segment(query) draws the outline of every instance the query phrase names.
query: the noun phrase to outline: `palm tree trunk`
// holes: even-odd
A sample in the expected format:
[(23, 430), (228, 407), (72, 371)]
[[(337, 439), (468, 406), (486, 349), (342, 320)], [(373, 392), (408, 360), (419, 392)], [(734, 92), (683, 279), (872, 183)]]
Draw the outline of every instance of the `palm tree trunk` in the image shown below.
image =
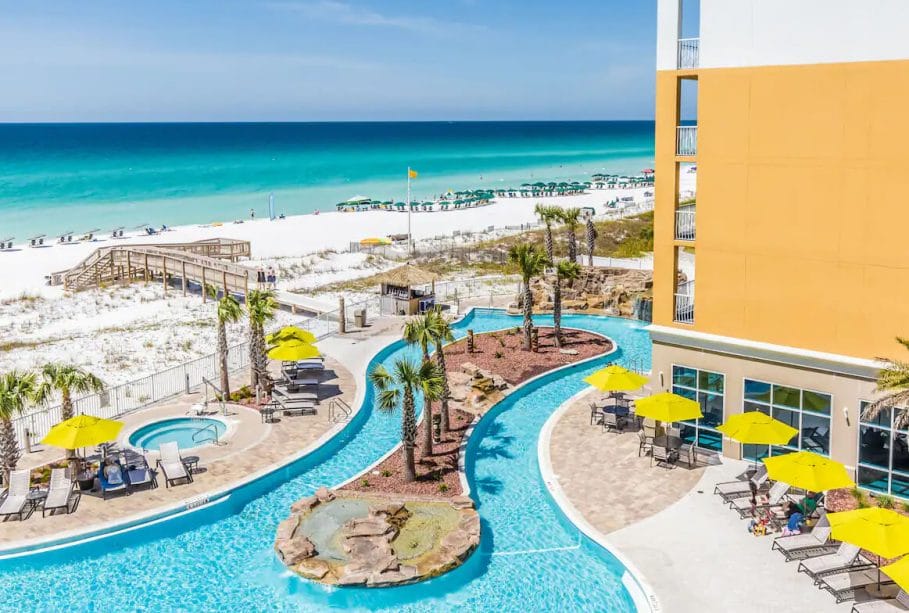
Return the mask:
[(220, 367), (220, 386), (222, 394), (222, 399), (226, 402), (230, 400), (229, 378), (228, 367), (228, 351), (226, 330), (226, 326), (223, 321), (219, 321), (218, 326), (218, 348)]
[(557, 275), (553, 290), (553, 314), (554, 330), (555, 344), (557, 348), (562, 348), (561, 327), (561, 280)]
[(258, 363), (256, 341), (256, 336), (255, 325), (253, 321), (250, 321), (249, 329), (248, 333), (249, 353), (250, 383), (250, 387), (255, 393), (258, 383)]
[(568, 232), (568, 257), (571, 262), (576, 263), (577, 261), (577, 241), (576, 232), (574, 227), (569, 227)]
[(551, 226), (547, 223), (545, 234), (545, 247), (547, 255), (549, 261), (552, 262), (554, 258), (554, 251), (552, 230)]
[(591, 218), (587, 219), (586, 233), (588, 256), (588, 266), (593, 267), (593, 254), (595, 246), (596, 234), (596, 230)]
[[(74, 410), (70, 390), (65, 387), (61, 389), (61, 416), (63, 421), (74, 417)], [(70, 474), (73, 479), (76, 475), (76, 454), (75, 450), (67, 449), (65, 452), (65, 458), (70, 467)]]
[(9, 485), (10, 472), (15, 469), (20, 458), (19, 448), (14, 426), (11, 420), (7, 419), (3, 419), (0, 423), (0, 463), (5, 483)]
[(532, 317), (532, 293), (529, 285), (530, 281), (528, 278), (524, 283), (523, 316), (523, 331), (524, 333), (523, 348), (526, 352), (531, 350), (531, 331), (533, 326)]
[(404, 458), (404, 477), (406, 482), (413, 482), (416, 478), (414, 452), (416, 433), (416, 422), (413, 392), (409, 387), (405, 386), (405, 390), (402, 411), (402, 446)]
[(267, 359), (265, 338), (263, 325), (257, 324), (255, 333), (256, 337), (257, 378), (259, 385), (266, 391), (270, 391), (270, 383), (267, 370), (268, 363)]
[(440, 409), (441, 421), (440, 428), (443, 435), (448, 433), (450, 429), (450, 421), (448, 401), (450, 394), (450, 389), (442, 343), (436, 344), (436, 361), (442, 375), (443, 391), (440, 403)]
[[(425, 458), (433, 454), (432, 418), (432, 402), (424, 397), (423, 407), (424, 431), (424, 435), (421, 452), (421, 456)], [(423, 364), (428, 363), (430, 359), (427, 345), (422, 347), (423, 353)]]

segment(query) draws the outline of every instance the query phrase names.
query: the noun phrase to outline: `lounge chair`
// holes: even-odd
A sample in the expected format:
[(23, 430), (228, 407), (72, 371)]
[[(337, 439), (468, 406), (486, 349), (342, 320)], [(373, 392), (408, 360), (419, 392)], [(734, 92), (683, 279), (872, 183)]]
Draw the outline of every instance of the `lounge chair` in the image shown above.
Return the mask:
[(5, 497), (0, 505), (0, 514), (5, 522), (11, 515), (18, 515), (20, 521), (24, 519), (27, 505), (27, 497), (30, 491), (30, 470), (17, 470), (10, 473), (9, 485)]
[(821, 511), (820, 519), (814, 527), (811, 532), (795, 535), (777, 537), (773, 542), (771, 550), (779, 550), (784, 556), (787, 562), (795, 559), (799, 559), (833, 552), (839, 545), (828, 540), (832, 529), (831, 528), (825, 511)]
[(176, 442), (162, 443), (159, 448), (160, 456), (157, 462), (157, 466), (163, 472), (167, 488), (179, 481), (183, 480), (187, 483), (193, 482), (192, 475), (185, 465), (179, 453), (179, 448)]
[(151, 489), (157, 488), (158, 485), (155, 473), (152, 471), (143, 457), (142, 462), (138, 463), (127, 470), (127, 479), (129, 483), (129, 488), (134, 489), (144, 487)]
[(102, 494), (102, 498), (106, 500), (109, 493), (123, 493), (128, 494), (128, 481), (122, 466), (118, 462), (113, 465), (119, 469), (120, 475), (120, 479), (117, 483), (109, 481), (105, 473), (105, 466), (103, 463), (98, 470), (98, 475), (99, 484)]
[(758, 490), (765, 486), (768, 479), (768, 475), (766, 466), (762, 464), (756, 473), (748, 480), (740, 480), (716, 483), (714, 494), (720, 495), (723, 500), (727, 502), (735, 498), (750, 496), (751, 490), (750, 483), (754, 483)]
[(806, 559), (801, 561), (797, 571), (804, 572), (814, 579), (815, 584), (819, 583), (819, 579), (828, 575), (865, 568), (870, 568), (875, 565), (865, 557), (860, 555), (860, 548), (854, 545), (843, 542), (835, 552)]
[(772, 507), (779, 505), (785, 495), (790, 488), (790, 485), (782, 481), (778, 481), (772, 486), (767, 494), (767, 502), (752, 506), (751, 497), (737, 498), (729, 501), (730, 507), (738, 512), (741, 518), (746, 518), (754, 511), (768, 510)]
[(819, 588), (829, 591), (836, 599), (837, 604), (855, 598), (856, 592), (873, 585), (888, 585), (894, 582), (875, 568), (865, 568), (821, 577), (817, 582)]
[(877, 599), (855, 604), (850, 613), (896, 613), (909, 611), (909, 594), (901, 589), (893, 599)]
[(77, 508), (81, 496), (81, 492), (77, 491), (74, 487), (73, 481), (67, 477), (65, 469), (61, 468), (51, 470), (50, 482), (47, 496), (44, 500), (42, 507), (42, 517), (45, 517), (48, 511), (53, 515), (54, 511), (64, 508), (67, 514), (71, 513)]

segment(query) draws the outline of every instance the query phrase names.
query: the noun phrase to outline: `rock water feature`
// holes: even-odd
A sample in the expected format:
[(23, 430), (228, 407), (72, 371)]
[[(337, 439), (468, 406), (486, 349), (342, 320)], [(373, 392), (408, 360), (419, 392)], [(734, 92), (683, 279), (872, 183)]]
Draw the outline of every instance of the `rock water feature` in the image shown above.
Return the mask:
[(291, 506), (291, 516), (278, 526), (274, 547), (279, 556), (287, 566), (305, 578), (331, 585), (380, 587), (415, 582), (442, 574), (460, 565), (479, 545), (480, 521), (471, 498), (460, 496), (446, 501), (369, 497), (346, 492), (341, 495), (321, 487), (314, 496), (299, 500)]

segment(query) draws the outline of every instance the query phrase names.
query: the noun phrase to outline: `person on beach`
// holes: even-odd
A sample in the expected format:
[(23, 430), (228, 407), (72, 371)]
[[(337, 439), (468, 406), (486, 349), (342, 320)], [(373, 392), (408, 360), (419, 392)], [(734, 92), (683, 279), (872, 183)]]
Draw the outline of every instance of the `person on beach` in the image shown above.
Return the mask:
[(268, 272), (267, 279), (268, 287), (271, 289), (276, 289), (276, 275), (275, 271), (273, 267), (269, 267)]
[(257, 283), (258, 289), (264, 289), (265, 284), (266, 280), (266, 275), (264, 269), (257, 269)]
[(255, 219), (255, 210), (256, 209), (252, 208), (250, 210), (250, 219)]

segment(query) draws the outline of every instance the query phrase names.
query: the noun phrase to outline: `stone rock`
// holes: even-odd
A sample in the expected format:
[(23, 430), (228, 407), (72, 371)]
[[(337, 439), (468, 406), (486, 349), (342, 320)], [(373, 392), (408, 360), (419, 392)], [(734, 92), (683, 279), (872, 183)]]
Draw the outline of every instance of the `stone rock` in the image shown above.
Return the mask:
[(405, 510), (405, 503), (401, 501), (387, 501), (389, 502), (377, 504), (370, 508), (370, 512), (375, 515), (380, 516), (384, 515), (389, 517), (398, 515), (400, 513)]
[(450, 502), (454, 508), (459, 510), (466, 509), (474, 509), (474, 503), (473, 499), (468, 496), (461, 496), (456, 496), (450, 499)]
[(305, 514), (309, 512), (321, 502), (316, 496), (311, 496), (299, 500), (292, 504), (291, 511), (293, 513)]
[(460, 370), (471, 377), (475, 377), (481, 369), (474, 364), (469, 362), (465, 362), (461, 364)]
[(326, 561), (313, 558), (309, 558), (304, 560), (297, 565), (297, 571), (306, 578), (317, 581), (322, 581), (331, 571), (331, 567)]
[(329, 489), (323, 486), (318, 489), (315, 494), (315, 495), (320, 503), (329, 502), (329, 501), (334, 500), (335, 496)]
[(348, 572), (350, 567), (348, 566), (338, 579), (337, 584), (340, 585), (353, 585), (366, 584), (372, 573), (362, 571), (356, 572)]
[(291, 566), (296, 565), (303, 560), (311, 557), (316, 554), (316, 549), (312, 542), (304, 536), (300, 535), (290, 540), (278, 541), (275, 546), (277, 552), (286, 565)]
[(351, 520), (345, 529), (345, 533), (348, 539), (356, 537), (371, 536), (381, 536), (387, 534), (393, 530), (393, 527), (383, 518), (372, 516), (374, 517), (359, 518)]
[(276, 541), (286, 541), (292, 539), (297, 528), (300, 522), (300, 515), (293, 514), (287, 519), (281, 522), (278, 527), (276, 533)]

